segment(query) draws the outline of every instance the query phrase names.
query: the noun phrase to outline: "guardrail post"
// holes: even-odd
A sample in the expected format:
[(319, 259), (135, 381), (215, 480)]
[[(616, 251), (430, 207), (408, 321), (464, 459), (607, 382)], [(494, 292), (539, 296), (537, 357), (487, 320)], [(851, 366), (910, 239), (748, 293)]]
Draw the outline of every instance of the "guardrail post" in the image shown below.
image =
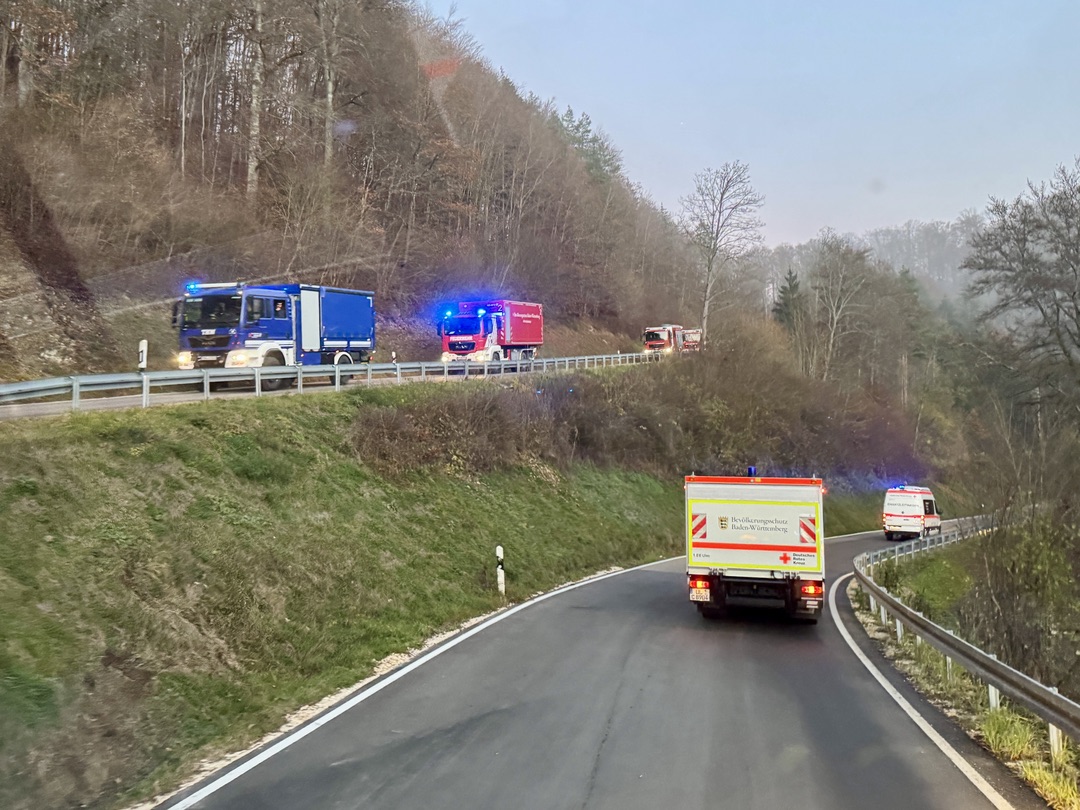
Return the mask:
[(254, 370), (254, 383), (255, 395), (256, 397), (261, 396), (261, 368), (257, 367)]
[(80, 389), (78, 377), (71, 377), (72, 385), (72, 410), (79, 410)]
[[(1065, 752), (1065, 741), (1063, 733), (1061, 729), (1052, 724), (1048, 724), (1049, 738), (1052, 762), (1056, 766), (1060, 763)], [(1058, 687), (1049, 687), (1054, 694), (1059, 694)]]
[(422, 362), (420, 366), (421, 376), (422, 381), (426, 380), (426, 368), (427, 364)]
[(950, 656), (946, 655), (945, 657), (946, 665), (946, 681), (951, 682), (953, 678), (953, 660)]
[[(303, 394), (303, 368), (300, 364), (297, 368), (297, 390), (298, 394)], [(340, 377), (338, 374), (338, 378), (340, 381)]]
[(870, 611), (874, 613), (877, 609), (877, 605), (876, 600), (873, 594), (868, 594), (869, 599)]
[[(991, 710), (996, 710), (1000, 708), (1000, 691), (996, 686), (989, 684), (987, 686), (989, 703)], [(989, 654), (989, 656), (992, 660), (997, 661), (997, 656), (993, 654)]]
[(141, 381), (142, 385), (142, 407), (147, 409), (150, 405), (150, 381), (148, 376), (143, 372)]
[(396, 383), (400, 383), (402, 379), (401, 374), (401, 368), (400, 364), (395, 363), (395, 369)]
[(444, 380), (448, 378), (449, 364), (448, 362), (444, 362), (443, 365), (443, 369), (444, 373), (443, 376)]
[(881, 624), (887, 626), (887, 613), (884, 604), (879, 605), (880, 615), (880, 620)]
[(369, 384), (372, 380), (372, 373), (371, 362), (370, 359), (367, 365), (367, 370), (366, 379)]
[(335, 364), (335, 391), (340, 391), (341, 387), (341, 381), (340, 364)]
[(903, 624), (898, 616), (895, 620), (895, 630), (898, 644), (902, 640), (903, 636)]
[(203, 369), (203, 397), (204, 401), (210, 400), (210, 373), (209, 369)]

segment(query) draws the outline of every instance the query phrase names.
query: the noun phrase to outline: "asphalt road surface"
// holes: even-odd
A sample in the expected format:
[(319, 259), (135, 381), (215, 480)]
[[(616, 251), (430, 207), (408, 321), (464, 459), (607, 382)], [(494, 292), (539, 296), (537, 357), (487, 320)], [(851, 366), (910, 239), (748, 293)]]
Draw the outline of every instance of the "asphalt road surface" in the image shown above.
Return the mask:
[[(893, 701), (846, 644), (828, 612), (817, 626), (791, 623), (778, 614), (750, 612), (714, 622), (702, 619), (687, 600), (683, 559), (598, 580), (528, 606), (447, 648), (410, 672), (392, 674), (346, 712), (314, 721), (317, 727), (252, 768), (256, 754), (232, 766), (227, 785), (214, 776), (162, 806), (239, 810), (468, 808), (630, 810), (737, 808), (751, 810), (885, 810), (989, 808), (994, 806)], [(1031, 808), (1047, 806), (910, 689), (869, 644), (840, 593), (841, 618), (874, 664), (1007, 802), (998, 807)], [(828, 541), (829, 581), (849, 572), (853, 555), (886, 542), (876, 533)]]

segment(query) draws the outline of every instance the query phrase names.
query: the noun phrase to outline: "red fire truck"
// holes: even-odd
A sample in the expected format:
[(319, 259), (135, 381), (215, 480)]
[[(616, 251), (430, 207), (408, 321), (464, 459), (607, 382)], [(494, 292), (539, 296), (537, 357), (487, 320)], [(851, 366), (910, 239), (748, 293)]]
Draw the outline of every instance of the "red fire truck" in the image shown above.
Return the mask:
[(462, 302), (443, 304), (440, 310), (439, 333), (442, 339), (442, 362), (465, 360), (477, 362), (496, 362), (506, 360), (527, 360), (533, 358), (537, 349), (543, 342), (543, 309), (541, 304), (499, 299), (495, 300)]

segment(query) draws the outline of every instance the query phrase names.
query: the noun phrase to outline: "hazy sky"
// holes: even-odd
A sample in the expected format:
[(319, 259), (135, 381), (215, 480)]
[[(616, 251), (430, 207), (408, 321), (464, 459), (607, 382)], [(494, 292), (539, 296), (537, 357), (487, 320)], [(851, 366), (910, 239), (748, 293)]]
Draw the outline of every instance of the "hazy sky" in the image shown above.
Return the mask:
[(738, 159), (749, 164), (753, 185), (767, 197), (763, 213), (768, 244), (806, 241), (824, 227), (855, 233), (912, 220), (953, 219), (965, 208), (983, 209), (990, 195), (1012, 197), (1022, 192), (1028, 179), (1042, 181), (1080, 154), (1080, 3), (1076, 0), (741, 0), (427, 0), (440, 17), (453, 7), (494, 67), (502, 69), (520, 88), (590, 115), (622, 151), (628, 176), (673, 211), (698, 170)]

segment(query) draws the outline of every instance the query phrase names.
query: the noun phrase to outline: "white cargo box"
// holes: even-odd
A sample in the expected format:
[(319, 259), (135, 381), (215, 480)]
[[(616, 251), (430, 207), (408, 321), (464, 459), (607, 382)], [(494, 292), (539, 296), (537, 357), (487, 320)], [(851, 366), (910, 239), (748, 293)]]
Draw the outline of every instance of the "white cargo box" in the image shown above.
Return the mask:
[(822, 481), (816, 478), (715, 477), (689, 476), (685, 479), (688, 573), (721, 573), (727, 576), (773, 578), (783, 577), (821, 579), (824, 575), (824, 545)]

